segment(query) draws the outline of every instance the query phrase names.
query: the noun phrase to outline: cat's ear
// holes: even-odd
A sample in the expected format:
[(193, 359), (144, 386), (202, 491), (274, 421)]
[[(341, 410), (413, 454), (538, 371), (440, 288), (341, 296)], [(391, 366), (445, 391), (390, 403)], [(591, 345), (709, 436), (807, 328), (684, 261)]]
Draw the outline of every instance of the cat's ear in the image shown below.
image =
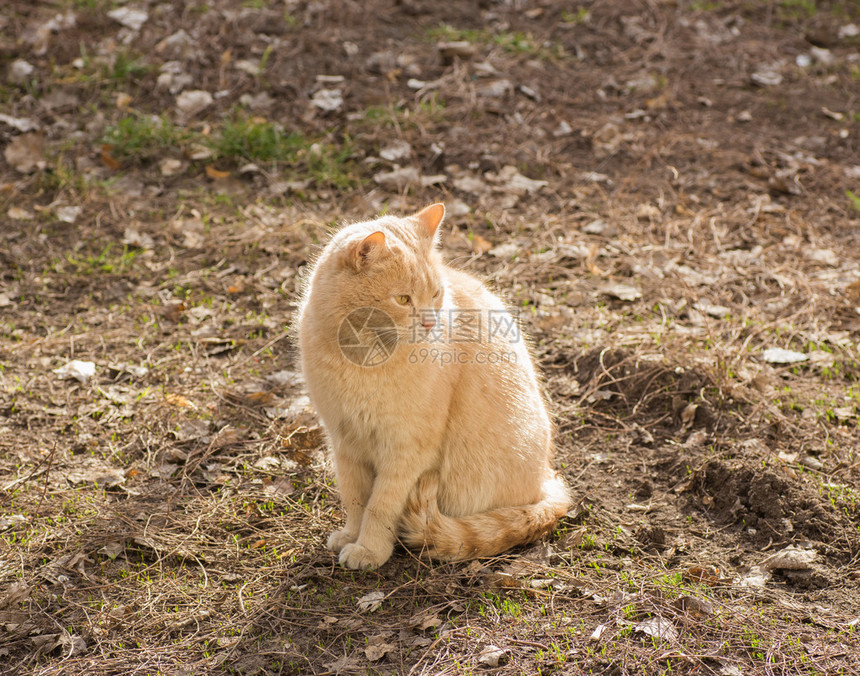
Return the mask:
[(424, 233), (431, 237), (435, 236), (437, 230), (445, 215), (445, 206), (441, 203), (436, 203), (426, 207), (413, 216), (419, 222)]
[(348, 259), (351, 265), (358, 270), (363, 270), (381, 253), (385, 243), (385, 234), (379, 230), (366, 236), (363, 240), (354, 242), (349, 248), (348, 253)]

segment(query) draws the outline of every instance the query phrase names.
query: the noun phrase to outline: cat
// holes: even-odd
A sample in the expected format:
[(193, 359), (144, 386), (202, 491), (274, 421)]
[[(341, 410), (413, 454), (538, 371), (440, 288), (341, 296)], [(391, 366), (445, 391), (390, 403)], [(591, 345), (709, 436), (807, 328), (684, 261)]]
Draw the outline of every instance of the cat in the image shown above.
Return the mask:
[(445, 265), (438, 248), (439, 227), (445, 215), (445, 206), (439, 202), (407, 217), (386, 216), (345, 226), (325, 245), (307, 280), (299, 310), (297, 335), (302, 369), (311, 400), (321, 417), (333, 455), (335, 473), (346, 515), (345, 527), (330, 534), (327, 544), (347, 569), (373, 569), (390, 559), (396, 539), (432, 558), (451, 561), (494, 555), (549, 534), (571, 505), (568, 489), (551, 467), (553, 428), (527, 345), (502, 301), (473, 276)]

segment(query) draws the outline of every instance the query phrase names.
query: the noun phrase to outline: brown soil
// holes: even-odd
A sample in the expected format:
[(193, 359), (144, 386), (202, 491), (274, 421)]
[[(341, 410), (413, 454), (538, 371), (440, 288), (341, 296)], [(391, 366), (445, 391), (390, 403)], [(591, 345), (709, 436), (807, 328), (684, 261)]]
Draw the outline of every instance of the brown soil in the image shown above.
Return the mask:
[[(483, 2), (138, 2), (148, 15), (138, 30), (121, 26), (103, 0), (10, 1), (0, 17), (0, 67), (9, 80), (0, 100), (0, 393), (0, 673), (341, 673), (860, 674), (860, 517), (857, 507), (860, 473), (860, 10), (852, 0)], [(557, 421), (558, 464), (579, 503), (542, 545), (473, 564), (428, 565), (401, 549), (379, 572), (340, 570), (323, 542), (342, 519), (318, 421), (303, 396), (289, 330), (303, 271), (331, 225), (442, 200), (450, 207), (443, 244), (448, 259), (489, 279), (520, 313), (542, 367)], [(54, 372), (74, 359), (96, 364), (96, 374), (80, 383)], [(266, 157), (266, 129), (296, 144), (290, 156)], [(213, 95), (201, 110), (178, 110), (180, 93), (196, 89)], [(801, 352), (806, 360), (782, 365), (765, 359), (768, 347)], [(240, 140), (218, 146), (232, 128)]]

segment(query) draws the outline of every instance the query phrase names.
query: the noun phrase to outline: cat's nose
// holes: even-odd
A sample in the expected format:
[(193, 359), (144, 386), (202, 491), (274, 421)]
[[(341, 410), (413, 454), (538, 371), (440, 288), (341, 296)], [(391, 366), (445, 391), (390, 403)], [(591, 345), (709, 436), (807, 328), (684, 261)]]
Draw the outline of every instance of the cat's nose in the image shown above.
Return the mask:
[(424, 317), (421, 322), (426, 331), (429, 332), (433, 329), (436, 323), (435, 317)]

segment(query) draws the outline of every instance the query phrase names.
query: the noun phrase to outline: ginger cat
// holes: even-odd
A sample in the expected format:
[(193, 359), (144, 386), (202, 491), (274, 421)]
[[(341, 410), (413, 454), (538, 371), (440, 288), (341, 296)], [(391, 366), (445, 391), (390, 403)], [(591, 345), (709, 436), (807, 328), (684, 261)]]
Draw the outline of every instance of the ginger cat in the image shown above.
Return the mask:
[(388, 216), (343, 227), (324, 248), (310, 275), (298, 318), (298, 336), (304, 379), (327, 432), (346, 516), (346, 526), (329, 536), (328, 547), (348, 569), (378, 568), (390, 558), (396, 538), (436, 559), (457, 560), (492, 555), (534, 540), (551, 531), (571, 503), (566, 486), (551, 468), (552, 429), (530, 354), (516, 324), (499, 299), (472, 276), (444, 265), (435, 243), (445, 211), (443, 204), (434, 204), (407, 218)]

